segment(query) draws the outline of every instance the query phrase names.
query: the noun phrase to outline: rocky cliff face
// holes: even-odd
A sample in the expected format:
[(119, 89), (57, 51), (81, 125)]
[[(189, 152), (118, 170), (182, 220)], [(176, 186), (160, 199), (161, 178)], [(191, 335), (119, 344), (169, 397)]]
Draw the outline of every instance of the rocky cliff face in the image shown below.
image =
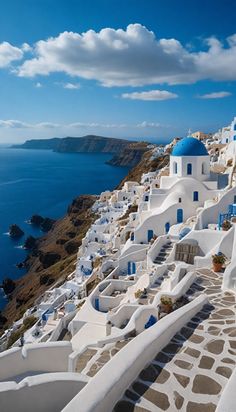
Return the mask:
[(54, 150), (54, 151), (63, 153), (64, 152), (91, 153), (119, 153), (123, 149), (130, 144), (130, 141), (123, 139), (119, 139), (107, 137), (98, 136), (94, 135), (88, 135), (83, 137), (71, 137), (61, 138), (45, 139), (41, 139), (27, 140), (24, 144), (20, 145), (13, 145), (12, 148), (37, 149)]
[(131, 143), (123, 148), (119, 153), (115, 154), (111, 160), (107, 161), (108, 164), (115, 166), (120, 166), (133, 167), (137, 165), (141, 160), (144, 154), (144, 153), (148, 151), (148, 144), (144, 142), (134, 142), (136, 143)]
[(91, 209), (96, 199), (96, 196), (86, 195), (82, 195), (74, 199), (69, 207), (66, 216), (56, 222), (48, 233), (35, 241), (34, 246), (24, 264), (28, 270), (27, 274), (15, 282), (15, 288), (11, 291), (9, 303), (4, 309), (3, 314), (7, 319), (4, 328), (15, 320), (21, 317), (25, 310), (34, 304), (35, 300), (50, 286), (55, 285), (59, 282), (63, 282), (70, 273), (74, 270), (78, 248), (81, 244), (82, 240), (90, 226), (96, 218), (96, 216)]
[(163, 155), (163, 156), (152, 159), (153, 152), (152, 150), (148, 150), (148, 151), (144, 153), (140, 162), (134, 167), (130, 170), (126, 176), (120, 183), (117, 188), (117, 189), (121, 189), (123, 185), (126, 181), (133, 181), (140, 182), (143, 173), (146, 173), (161, 169), (169, 164), (169, 155)]

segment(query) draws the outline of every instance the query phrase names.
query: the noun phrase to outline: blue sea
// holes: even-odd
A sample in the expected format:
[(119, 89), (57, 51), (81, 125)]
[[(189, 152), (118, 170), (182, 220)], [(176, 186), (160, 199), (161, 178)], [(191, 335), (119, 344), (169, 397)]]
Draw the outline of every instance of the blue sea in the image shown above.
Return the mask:
[[(17, 241), (10, 238), (8, 234), (9, 224), (16, 223), (25, 231), (25, 237), (31, 234), (36, 237), (41, 236), (43, 233), (26, 223), (33, 214), (39, 214), (45, 217), (59, 218), (64, 215), (73, 198), (81, 194), (97, 194), (107, 189), (113, 189), (127, 173), (127, 168), (109, 166), (105, 162), (113, 156), (109, 154), (79, 154), (57, 153), (50, 151), (40, 150), (13, 149), (0, 146), (0, 282), (5, 277), (16, 279), (23, 275), (25, 271), (16, 268), (15, 264), (24, 260), (26, 253), (22, 247), (24, 237)], [(0, 289), (0, 309), (5, 305), (6, 300)]]

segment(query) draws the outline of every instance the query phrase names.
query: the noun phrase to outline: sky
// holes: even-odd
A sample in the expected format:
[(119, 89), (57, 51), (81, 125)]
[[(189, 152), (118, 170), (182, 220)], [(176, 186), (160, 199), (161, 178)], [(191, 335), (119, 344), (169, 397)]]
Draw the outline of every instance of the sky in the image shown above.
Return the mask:
[(236, 0), (47, 0), (9, 0), (0, 4), (0, 143), (19, 143), (27, 139), (72, 136), (82, 136), (88, 134), (166, 142), (177, 136), (186, 136), (190, 131), (216, 132), (220, 127), (228, 125), (236, 114)]

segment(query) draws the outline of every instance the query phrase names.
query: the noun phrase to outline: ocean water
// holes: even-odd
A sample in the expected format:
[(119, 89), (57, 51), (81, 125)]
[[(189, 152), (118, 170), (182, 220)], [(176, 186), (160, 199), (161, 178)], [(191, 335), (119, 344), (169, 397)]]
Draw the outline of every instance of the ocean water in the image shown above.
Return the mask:
[[(107, 189), (113, 189), (127, 173), (127, 168), (115, 167), (105, 164), (105, 161), (111, 158), (111, 154), (95, 154), (55, 153), (51, 151), (15, 149), (0, 147), (0, 282), (5, 277), (16, 279), (23, 275), (25, 271), (16, 268), (15, 264), (24, 260), (26, 253), (22, 248), (24, 238), (31, 234), (36, 237), (44, 234), (25, 222), (34, 214), (39, 214), (45, 217), (58, 218), (64, 215), (72, 199), (80, 194), (97, 194)], [(7, 233), (11, 223), (17, 223), (25, 232), (25, 236), (19, 240), (12, 240)], [(0, 288), (0, 310), (7, 302)]]

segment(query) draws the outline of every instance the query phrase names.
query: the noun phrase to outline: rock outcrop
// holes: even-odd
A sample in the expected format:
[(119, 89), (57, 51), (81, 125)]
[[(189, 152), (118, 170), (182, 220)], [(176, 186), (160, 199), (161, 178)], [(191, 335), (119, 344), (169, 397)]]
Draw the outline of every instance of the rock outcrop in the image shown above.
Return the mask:
[(22, 237), (24, 235), (24, 231), (16, 224), (12, 224), (11, 226), (10, 224), (9, 230), (9, 234), (11, 238), (15, 238), (16, 239)]
[(30, 223), (35, 226), (39, 227), (42, 231), (46, 232), (50, 230), (52, 230), (51, 229), (55, 222), (55, 220), (47, 217), (45, 218), (39, 215), (33, 215), (30, 220)]

